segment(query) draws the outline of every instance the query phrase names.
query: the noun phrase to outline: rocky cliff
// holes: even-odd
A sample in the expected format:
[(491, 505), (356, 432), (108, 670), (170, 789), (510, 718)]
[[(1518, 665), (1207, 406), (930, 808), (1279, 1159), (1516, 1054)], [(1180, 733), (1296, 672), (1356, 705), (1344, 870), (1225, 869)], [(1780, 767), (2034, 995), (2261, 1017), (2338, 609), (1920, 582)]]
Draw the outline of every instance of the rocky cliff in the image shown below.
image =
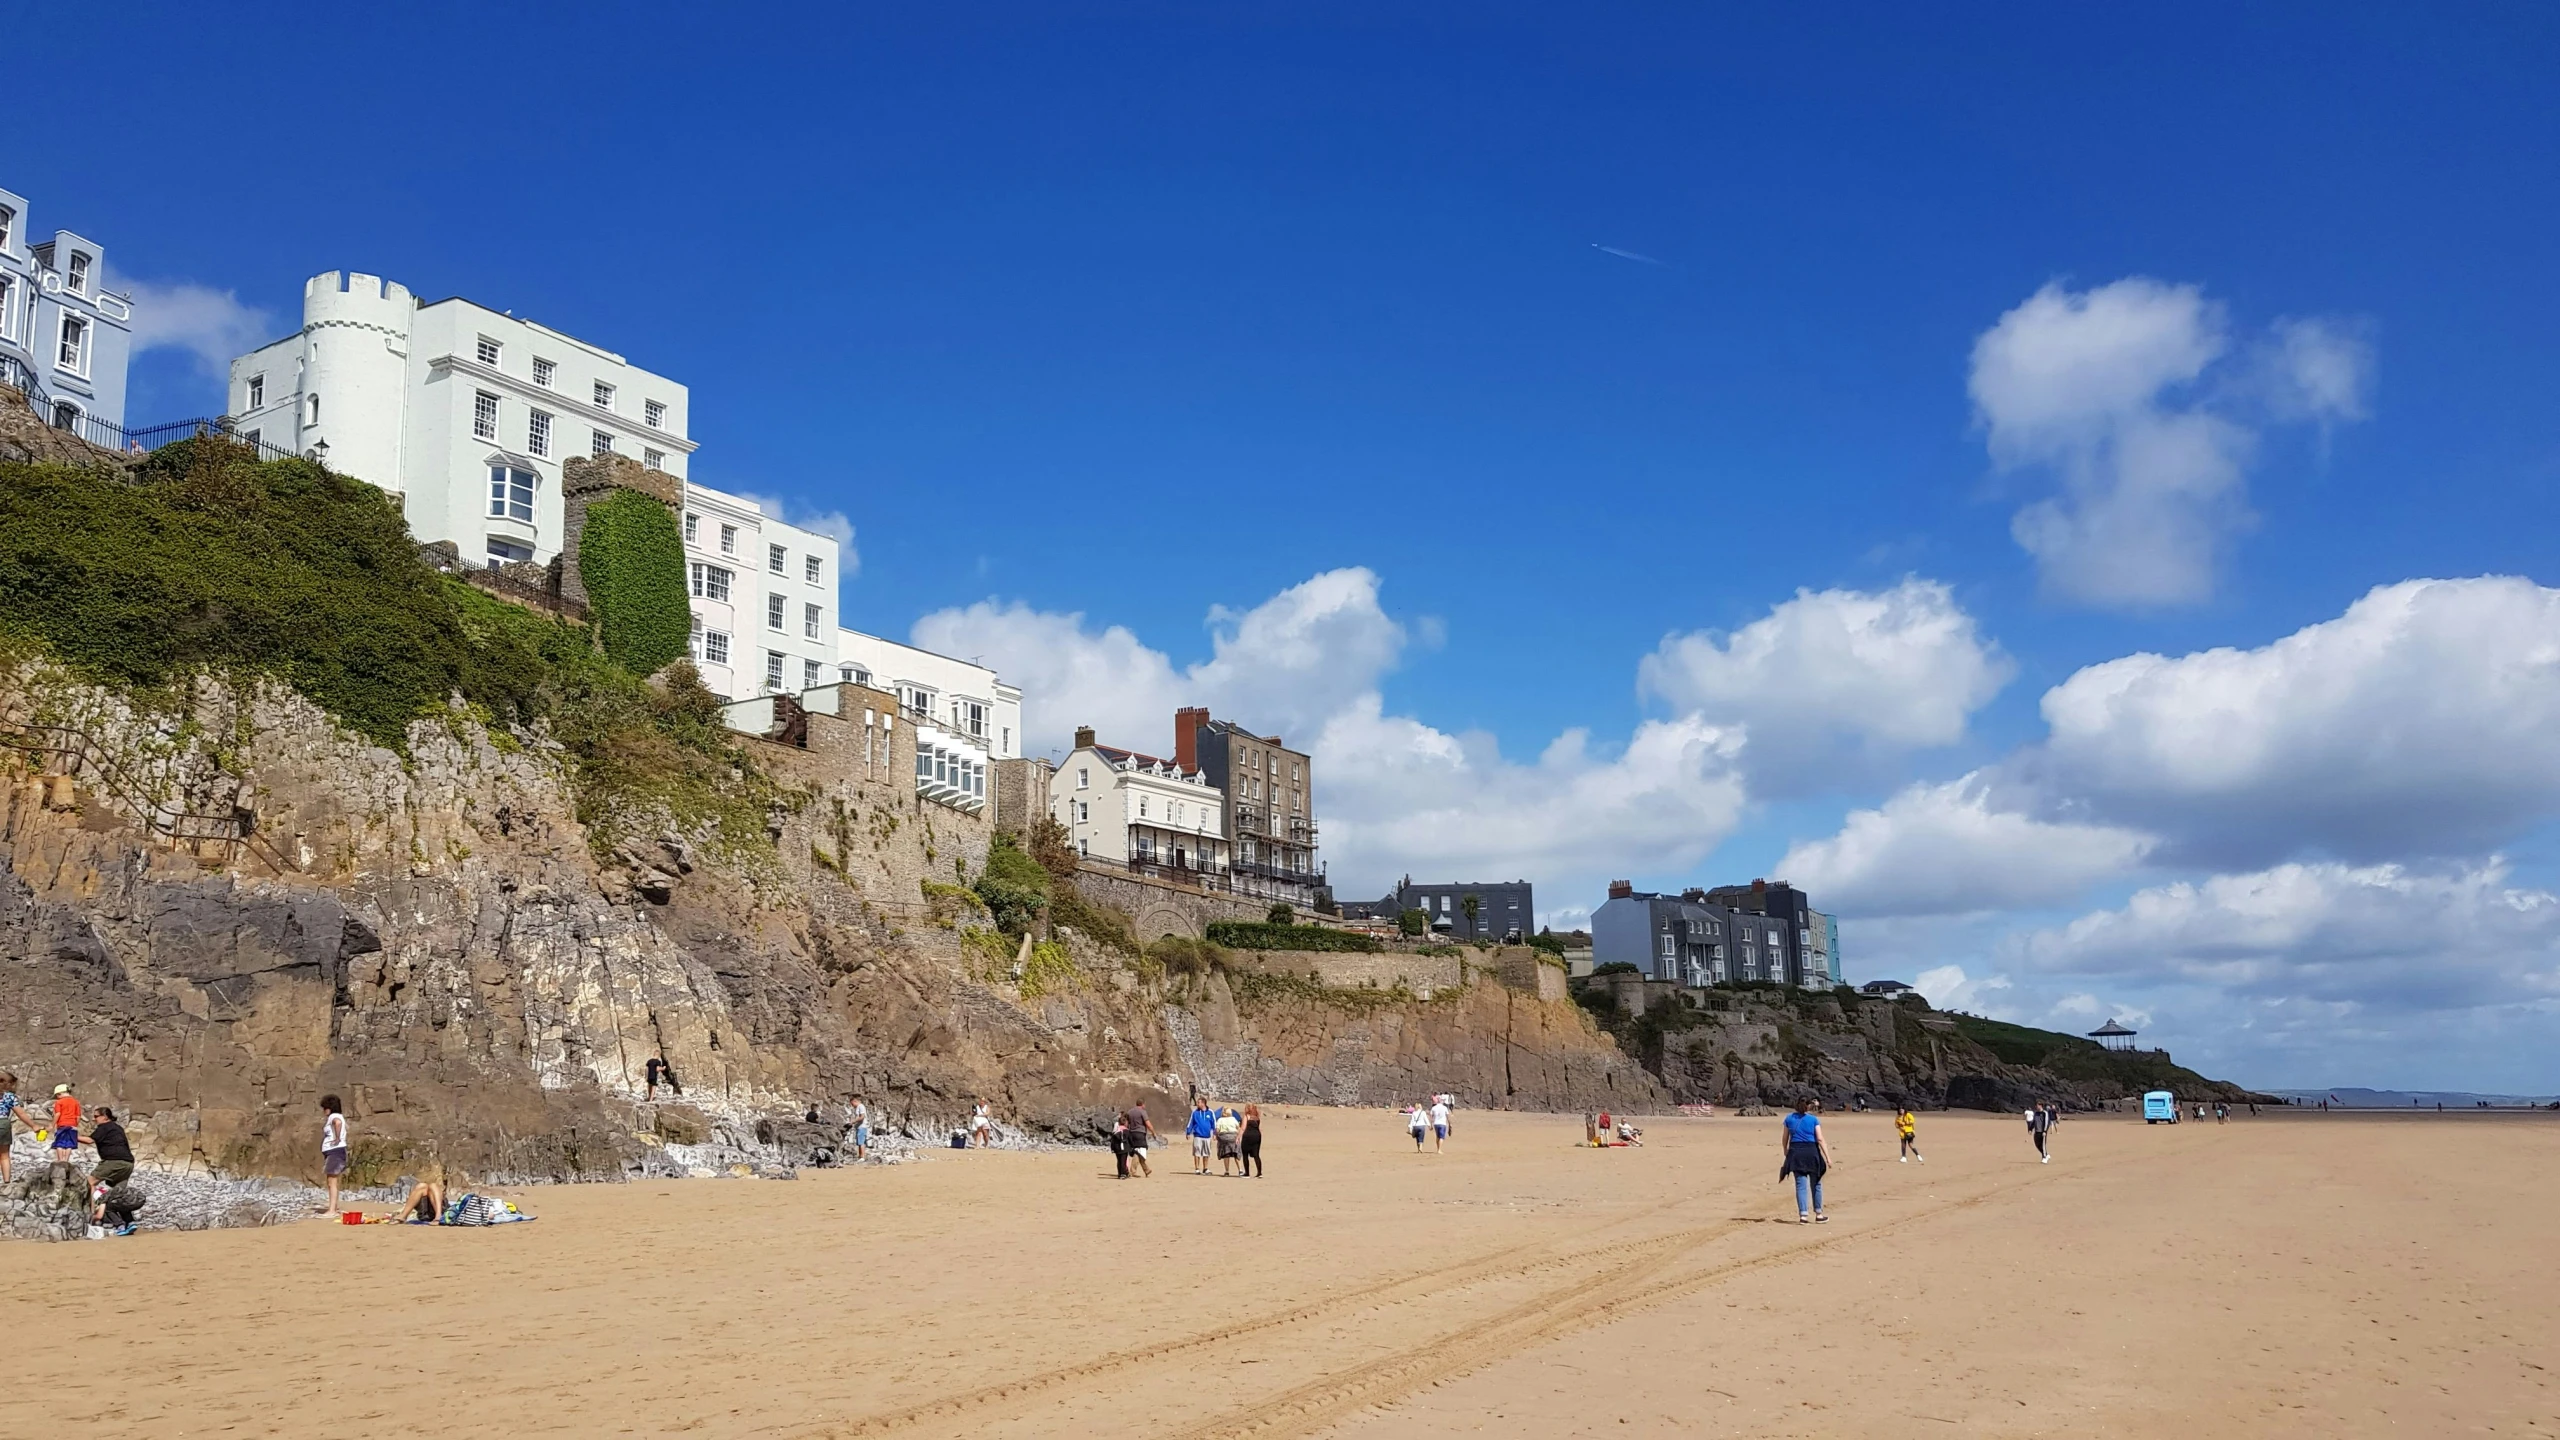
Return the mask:
[(1577, 983), (1577, 996), (1679, 1103), (1780, 1107), (1811, 1099), (1838, 1108), (1860, 1098), (1870, 1104), (2005, 1111), (2048, 1101), (2076, 1110), (2096, 1107), (2153, 1089), (2167, 1089), (2190, 1101), (2278, 1102), (2177, 1066), (2165, 1051), (2111, 1052), (2078, 1037), (1933, 1010), (1915, 994), (1893, 999), (1762, 986), (1694, 990), (1622, 976)]
[[(277, 684), (197, 680), (143, 708), (34, 656), (0, 670), (0, 1061), (38, 1091), (61, 1079), (126, 1114), (142, 1147), (236, 1172), (315, 1172), (320, 1094), (343, 1095), (355, 1119), (360, 1176), (394, 1175), (430, 1153), (470, 1173), (602, 1177), (672, 1163), (684, 1144), (719, 1134), (744, 1145), (815, 1104), (833, 1112), (858, 1093), (896, 1123), (931, 1132), (983, 1096), (1014, 1126), (1081, 1135), (1135, 1093), (1178, 1094), (1190, 1083), (1236, 1098), (1379, 1104), (1438, 1088), (1519, 1109), (1643, 1104), (1659, 1092), (1574, 1005), (1479, 983), (1418, 1000), (1161, 970), (1071, 939), (1067, 964), (1028, 978), (990, 958), (955, 889), (985, 854), (985, 826), (918, 798), (901, 767), (741, 740), (772, 801), (763, 844), (740, 851), (701, 831), (599, 844), (577, 817), (575, 765), (541, 729), (492, 725), (464, 709), (410, 726), (405, 755), (366, 740)], [(681, 1104), (643, 1102), (643, 1065), (663, 1055), (685, 1084)]]

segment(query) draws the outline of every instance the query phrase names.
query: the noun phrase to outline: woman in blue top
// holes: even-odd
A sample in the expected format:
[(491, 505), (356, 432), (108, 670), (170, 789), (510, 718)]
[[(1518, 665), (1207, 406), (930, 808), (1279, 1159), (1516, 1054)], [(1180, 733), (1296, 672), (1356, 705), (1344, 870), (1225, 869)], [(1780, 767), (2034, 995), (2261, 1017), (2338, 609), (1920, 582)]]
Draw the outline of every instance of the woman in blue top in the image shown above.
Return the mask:
[(1799, 1223), (1828, 1222), (1823, 1212), (1822, 1182), (1830, 1160), (1818, 1117), (1811, 1115), (1801, 1101), (1782, 1122), (1784, 1159), (1780, 1179), (1794, 1175), (1799, 1209)]

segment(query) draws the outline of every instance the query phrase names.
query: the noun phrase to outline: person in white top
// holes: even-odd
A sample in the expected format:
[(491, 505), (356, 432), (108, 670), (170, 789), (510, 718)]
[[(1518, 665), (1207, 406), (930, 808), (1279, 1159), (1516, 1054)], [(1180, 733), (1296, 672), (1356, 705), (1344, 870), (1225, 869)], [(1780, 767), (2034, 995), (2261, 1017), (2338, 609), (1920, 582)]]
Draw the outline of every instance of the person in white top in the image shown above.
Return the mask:
[(1435, 1137), (1435, 1152), (1445, 1150), (1445, 1142), (1449, 1132), (1450, 1109), (1447, 1095), (1436, 1098), (1431, 1108), (1430, 1115)]
[(321, 1146), (328, 1200), (326, 1213), (335, 1215), (340, 1209), (340, 1190), (349, 1155), (348, 1123), (339, 1096), (331, 1094), (321, 1097), (324, 1119)]
[(1421, 1151), (1428, 1135), (1429, 1113), (1424, 1105), (1418, 1103), (1409, 1108), (1407, 1115), (1409, 1132), (1415, 1144), (1417, 1153)]
[(972, 1141), (982, 1148), (990, 1146), (993, 1140), (993, 1125), (991, 1107), (982, 1100), (976, 1106), (972, 1123)]
[(856, 1097), (852, 1109), (852, 1134), (854, 1157), (857, 1161), (866, 1157), (871, 1138), (867, 1103), (861, 1097)]

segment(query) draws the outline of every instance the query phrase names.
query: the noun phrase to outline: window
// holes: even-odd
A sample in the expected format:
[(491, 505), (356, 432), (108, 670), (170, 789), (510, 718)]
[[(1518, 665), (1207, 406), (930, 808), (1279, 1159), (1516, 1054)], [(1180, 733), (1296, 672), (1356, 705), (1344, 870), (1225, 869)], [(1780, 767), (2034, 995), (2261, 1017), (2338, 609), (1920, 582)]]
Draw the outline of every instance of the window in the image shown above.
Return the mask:
[(5, 207), (0, 207), (0, 252), (8, 249), (14, 233), (15, 212)]
[(703, 637), (703, 657), (706, 662), (725, 666), (729, 663), (730, 647), (730, 637), (726, 632), (706, 631)]
[(527, 440), (528, 454), (537, 457), (547, 457), (552, 454), (551, 435), (553, 418), (550, 414), (536, 410), (529, 412)]
[(724, 568), (696, 562), (690, 566), (691, 592), (694, 597), (726, 602), (730, 596), (732, 572)]
[(591, 456), (598, 457), (613, 453), (615, 441), (613, 436), (607, 432), (598, 430), (591, 433)]
[(533, 495), (538, 478), (530, 471), (503, 465), (492, 465), (489, 470), (490, 486), (489, 515), (529, 523), (533, 522)]
[(699, 515), (689, 512), (683, 516), (682, 529), (684, 541), (689, 544), (697, 543), (699, 536)]
[(781, 652), (766, 651), (765, 684), (768, 690), (778, 690), (784, 687), (785, 665), (786, 658)]
[(768, 595), (767, 615), (768, 629), (779, 633), (785, 629), (785, 598), (779, 595)]
[(552, 388), (555, 365), (553, 361), (537, 357), (532, 362), (531, 371), (533, 383), (544, 388)]
[(87, 293), (91, 257), (84, 253), (75, 251), (70, 255), (66, 286), (70, 294), (83, 295)]
[(787, 552), (784, 546), (777, 545), (768, 545), (768, 573), (779, 575), (786, 573), (787, 561)]
[(1079, 767), (1077, 773), (1077, 789), (1089, 789), (1090, 784), (1089, 769), (1085, 767)]
[[(254, 411), (264, 406), (264, 375), (260, 374), (251, 376), (247, 384), (245, 410)], [(0, 295), (5, 295), (5, 291), (0, 289)]]
[(244, 437), (249, 446), (254, 450), (260, 447), (262, 443), (262, 432), (257, 429), (252, 429), (245, 432)]
[(736, 526), (724, 523), (720, 528), (720, 540), (719, 549), (722, 554), (733, 555), (737, 553), (737, 543), (738, 530)]
[(1011, 749), (1011, 738), (1010, 727), (1002, 727), (1002, 733), (1001, 747), (1007, 751)]
[(64, 430), (75, 430), (82, 413), (76, 405), (68, 401), (55, 403), (52, 414), (52, 424), (54, 428)]
[(820, 638), (822, 608), (816, 604), (804, 604), (804, 637), (815, 639)]
[(87, 360), (88, 321), (79, 317), (66, 315), (62, 318), (57, 363), (58, 368), (76, 375), (84, 372)]
[(506, 563), (517, 562), (531, 562), (535, 556), (531, 547), (520, 542), (494, 536), (486, 537), (486, 549), (489, 565), (493, 568)]
[[(978, 702), (967, 702), (964, 707), (963, 723), (967, 733), (982, 740), (986, 733), (986, 714), (984, 705)], [(817, 613), (818, 607), (810, 606), (809, 611), (813, 618)]]
[(308, 416), (307, 423), (312, 426), (316, 426), (320, 423), (321, 413), (321, 396), (314, 394), (308, 397)]
[(1078, 801), (1075, 805), (1078, 821), (1090, 822), (1089, 803)]
[(815, 555), (810, 555), (804, 558), (804, 581), (810, 584), (819, 584), (822, 580), (822, 557)]
[(654, 449), (644, 449), (644, 467), (653, 471), (662, 471), (664, 467), (664, 452)]
[(14, 294), (13, 283), (10, 277), (0, 274), (0, 339), (14, 339), (16, 334)]
[(841, 677), (844, 682), (869, 687), (873, 681), (869, 671), (859, 665), (847, 664), (839, 667)]
[(803, 660), (804, 676), (804, 688), (815, 688), (820, 685), (822, 669), (820, 662), (813, 660)]
[(501, 348), (500, 343), (486, 336), (477, 337), (475, 354), (479, 364), (496, 367), (500, 362)]
[(1149, 813), (1149, 804), (1148, 797), (1141, 795), (1138, 800), (1138, 813), (1141, 818), (1147, 817)]
[(664, 428), (667, 407), (664, 402), (656, 400), (645, 400), (644, 405), (644, 423), (648, 428), (657, 429)]
[(475, 392), (473, 434), (475, 439), (490, 441), (496, 440), (499, 415), (500, 397), (488, 392)]
[(614, 408), (616, 388), (611, 384), (597, 380), (593, 385), (593, 402), (596, 407), (610, 411)]

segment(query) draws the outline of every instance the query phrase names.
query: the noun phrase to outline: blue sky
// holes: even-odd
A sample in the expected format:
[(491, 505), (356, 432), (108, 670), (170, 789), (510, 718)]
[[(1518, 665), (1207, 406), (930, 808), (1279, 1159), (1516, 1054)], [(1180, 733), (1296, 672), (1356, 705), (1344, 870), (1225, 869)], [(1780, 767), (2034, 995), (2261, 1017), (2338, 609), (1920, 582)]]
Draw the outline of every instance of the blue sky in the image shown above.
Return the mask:
[[(1126, 744), (1161, 746), (1177, 699), (1324, 740), (1326, 848), (1345, 891), (1375, 893), (1401, 872), (1527, 874), (1566, 922), (1615, 876), (1666, 886), (1791, 871), (1843, 911), (1852, 975), (1928, 976), (1941, 1001), (2057, 1024), (2136, 1013), (2184, 1058), (2267, 1084), (2361, 1083), (2559, 1090), (2555, 754), (2491, 723), (2547, 703), (2560, 411), (2553, 403), (2560, 22), (2536, 8), (2155, 10), (2121, 18), (2014, 8), (1800, 17), (1309, 6), (1242, 21), (1185, 7), (984, 7), (939, 17), (459, 8), (375, 27), (315, 7), (228, 29), (144, 6), (89, 25), (113, 72), (38, 66), (19, 113), (86, 116), (8, 162), (40, 225), (80, 229), (176, 320), (137, 365), (132, 419), (196, 415), (221, 402), (204, 359), (289, 327), (304, 275), (343, 266), (504, 307), (614, 348), (692, 387), (697, 479), (847, 516), (859, 533), (848, 620), (989, 655), (1029, 682), (1035, 733), (1095, 720)], [(2204, 662), (2155, 674), (2152, 708), (2051, 731), (2046, 693), (2122, 656), (2266, 647), (2332, 621), (2234, 680)], [(2341, 619), (2374, 586), (2496, 575), (2530, 583), (2431, 592), (2402, 618)], [(2253, 762), (2214, 757), (2251, 716), (2268, 732)], [(2418, 914), (2474, 926), (2454, 954)], [(2505, 744), (2513, 769), (2460, 769)]]

